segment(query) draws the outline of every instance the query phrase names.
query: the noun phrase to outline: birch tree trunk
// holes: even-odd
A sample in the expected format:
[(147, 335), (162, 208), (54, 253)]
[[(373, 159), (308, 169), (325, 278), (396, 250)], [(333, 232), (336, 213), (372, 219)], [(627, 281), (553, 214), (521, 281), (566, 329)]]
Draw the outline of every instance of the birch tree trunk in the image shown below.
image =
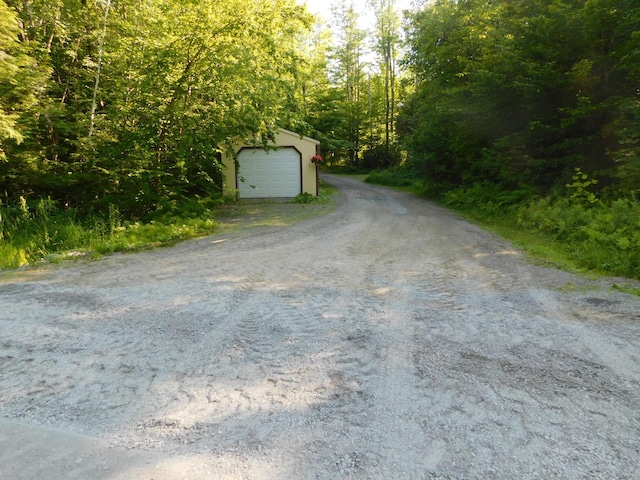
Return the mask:
[(106, 0), (102, 34), (99, 40), (98, 47), (98, 57), (95, 82), (93, 92), (90, 119), (90, 126), (88, 134), (89, 142), (93, 134), (95, 123), (95, 115), (97, 107), (97, 96), (99, 88), (103, 54), (104, 48), (104, 41), (106, 36), (109, 13), (111, 5), (111, 0)]

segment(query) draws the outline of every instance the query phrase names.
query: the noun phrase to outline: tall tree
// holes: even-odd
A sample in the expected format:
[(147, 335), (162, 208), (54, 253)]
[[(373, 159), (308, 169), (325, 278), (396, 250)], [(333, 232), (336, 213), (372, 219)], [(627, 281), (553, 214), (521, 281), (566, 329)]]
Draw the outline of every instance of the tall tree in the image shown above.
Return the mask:
[(375, 16), (375, 25), (374, 38), (375, 50), (379, 58), (382, 75), (384, 79), (384, 91), (385, 107), (384, 114), (385, 136), (384, 144), (388, 151), (394, 134), (395, 126), (396, 100), (397, 56), (398, 45), (400, 40), (400, 23), (394, 0), (369, 0), (369, 4), (373, 9)]
[(0, 56), (2, 60), (0, 65), (0, 156), (5, 160), (4, 150), (1, 146), (8, 138), (20, 142), (24, 137), (18, 128), (19, 110), (15, 109), (16, 103), (22, 103), (22, 101), (15, 102), (16, 97), (19, 93), (16, 88), (19, 82), (18, 73), (25, 57), (20, 58), (18, 37), (19, 29), (17, 18), (13, 10), (7, 6), (4, 0), (0, 0)]
[(31, 127), (22, 145), (6, 153), (13, 161), (21, 155), (37, 166), (30, 177), (24, 165), (18, 168), (10, 184), (13, 196), (29, 192), (64, 200), (66, 204), (106, 208), (108, 203), (118, 203), (122, 211), (137, 215), (156, 208), (169, 208), (181, 195), (208, 194), (216, 192), (220, 172), (217, 158), (226, 141), (234, 136), (273, 132), (277, 125), (293, 125), (303, 114), (299, 92), (304, 59), (300, 46), (311, 25), (311, 15), (294, 0), (137, 0), (128, 3), (103, 0), (8, 0), (17, 13), (18, 22), (8, 23), (18, 37), (11, 47), (29, 48), (38, 64), (51, 65), (51, 74)]
[(342, 110), (340, 114), (344, 117), (345, 129), (343, 137), (347, 143), (347, 158), (350, 165), (355, 166), (359, 163), (362, 144), (362, 136), (367, 114), (367, 97), (364, 93), (365, 83), (363, 55), (364, 55), (366, 32), (359, 28), (357, 15), (352, 2), (343, 2), (332, 7), (335, 31), (337, 40), (332, 58), (332, 82), (340, 88), (343, 97)]
[(318, 17), (314, 26), (314, 30), (305, 43), (305, 56), (308, 60), (301, 72), (300, 81), (300, 88), (301, 102), (304, 113), (304, 123), (292, 124), (292, 129), (308, 135), (321, 141), (322, 154), (329, 160), (333, 160), (340, 149), (339, 143), (336, 139), (336, 130), (340, 129), (340, 121), (335, 114), (338, 97), (329, 78), (328, 71), (329, 54), (332, 40), (331, 31)]
[(34, 56), (31, 47), (20, 41), (22, 30), (17, 12), (3, 0), (0, 0), (0, 182), (2, 193), (7, 197), (12, 195), (17, 191), (27, 188), (26, 184), (37, 166), (34, 156), (24, 154), (24, 144), (31, 144), (30, 136), (34, 131), (37, 120), (41, 97), (49, 70), (46, 65), (41, 65)]
[(457, 185), (486, 181), (517, 189), (522, 182), (547, 190), (559, 181), (566, 184), (567, 176), (577, 167), (588, 173), (609, 180), (603, 186), (619, 177), (623, 165), (635, 172), (638, 131), (632, 126), (637, 116), (637, 56), (640, 6), (630, 0), (534, 0), (526, 2), (441, 0), (430, 4), (414, 16), (410, 30), (410, 52), (408, 61), (418, 84), (415, 95), (403, 110), (402, 127), (412, 151), (415, 167), (431, 180)]

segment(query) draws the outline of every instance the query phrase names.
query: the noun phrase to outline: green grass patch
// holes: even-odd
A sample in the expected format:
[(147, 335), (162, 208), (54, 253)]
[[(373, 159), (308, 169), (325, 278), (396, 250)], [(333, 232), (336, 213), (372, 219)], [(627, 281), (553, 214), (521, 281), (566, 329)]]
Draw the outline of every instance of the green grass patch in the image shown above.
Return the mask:
[(132, 251), (172, 245), (180, 241), (198, 237), (215, 231), (217, 224), (213, 218), (204, 218), (194, 219), (175, 216), (169, 216), (160, 221), (153, 221), (145, 224), (137, 223), (127, 223), (123, 226), (116, 229), (113, 234), (105, 237), (98, 238), (91, 242), (91, 249), (100, 254), (127, 251)]
[(111, 205), (105, 213), (86, 212), (61, 208), (50, 200), (40, 200), (33, 202), (22, 201), (16, 206), (0, 206), (0, 269), (12, 269), (42, 261), (55, 263), (63, 260), (89, 256), (93, 258), (116, 252), (129, 252), (173, 245), (178, 242), (218, 232), (227, 232), (243, 228), (266, 226), (287, 226), (331, 211), (335, 206), (334, 195), (337, 190), (323, 183), (319, 196), (299, 196), (302, 201), (284, 203), (271, 201), (247, 202), (232, 202), (218, 198), (196, 198), (173, 204), (171, 209), (156, 213), (147, 218), (134, 221), (123, 219), (116, 206)]
[(75, 258), (90, 253), (94, 256), (120, 251), (131, 251), (173, 244), (178, 241), (199, 236), (216, 231), (215, 206), (219, 205), (220, 201), (208, 199), (187, 202), (176, 207), (175, 211), (158, 213), (155, 217), (146, 221), (127, 221), (123, 219), (115, 206), (110, 206), (108, 212), (101, 213), (89, 212), (61, 208), (50, 200), (39, 200), (30, 204), (23, 198), (18, 206), (0, 206), (0, 268), (5, 269), (15, 268), (44, 260), (54, 262), (69, 258)]
[(565, 293), (579, 293), (586, 294), (584, 293), (595, 291), (593, 290), (599, 291), (600, 289), (599, 287), (592, 284), (584, 285), (580, 285), (573, 282), (567, 282), (558, 288), (559, 291)]
[(225, 233), (242, 228), (265, 227), (286, 227), (322, 215), (332, 212), (337, 206), (335, 196), (338, 191), (330, 185), (321, 182), (319, 196), (303, 195), (298, 197), (292, 201), (256, 200), (241, 201), (232, 205), (227, 205), (221, 212), (218, 232)]
[(509, 240), (529, 254), (535, 263), (545, 266), (555, 266), (568, 271), (640, 279), (640, 204), (635, 199), (617, 199), (606, 202), (596, 197), (588, 188), (589, 180), (579, 176), (568, 187), (566, 197), (550, 196), (536, 199), (532, 188), (524, 186), (518, 189), (505, 190), (499, 185), (479, 182), (470, 187), (451, 189), (436, 198), (429, 194), (438, 189), (427, 184), (415, 181), (410, 185), (411, 175), (400, 168), (381, 172), (373, 172), (366, 181), (381, 184), (429, 198), (454, 210), (462, 216)]
[(638, 296), (640, 296), (640, 288), (635, 287), (628, 285), (623, 285), (613, 284), (611, 287), (612, 290), (618, 291)]
[(575, 196), (542, 198), (525, 200), (519, 199), (529, 196), (526, 192), (499, 192), (480, 188), (450, 191), (445, 197), (444, 203), (470, 219), (512, 241), (541, 263), (558, 266), (570, 271), (640, 279), (640, 205), (635, 200), (619, 199), (608, 202), (594, 201), (586, 197), (582, 199)]

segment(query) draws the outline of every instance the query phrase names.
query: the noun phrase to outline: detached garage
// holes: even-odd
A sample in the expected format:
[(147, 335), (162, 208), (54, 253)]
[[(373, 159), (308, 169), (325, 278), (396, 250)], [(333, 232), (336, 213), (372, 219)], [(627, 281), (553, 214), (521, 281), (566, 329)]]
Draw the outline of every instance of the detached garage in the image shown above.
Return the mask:
[(311, 162), (311, 158), (318, 153), (319, 141), (302, 136), (281, 128), (276, 134), (274, 145), (266, 149), (262, 145), (241, 143), (234, 145), (234, 150), (237, 156), (237, 164), (229, 155), (223, 155), (223, 162), (225, 173), (224, 193), (231, 193), (234, 188), (240, 198), (292, 198), (301, 193), (318, 194), (317, 166)]

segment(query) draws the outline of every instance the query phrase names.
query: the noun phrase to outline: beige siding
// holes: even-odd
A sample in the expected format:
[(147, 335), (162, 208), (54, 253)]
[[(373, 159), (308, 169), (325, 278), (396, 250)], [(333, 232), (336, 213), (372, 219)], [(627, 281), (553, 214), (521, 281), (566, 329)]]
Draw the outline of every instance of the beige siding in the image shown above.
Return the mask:
[[(302, 137), (298, 134), (281, 128), (276, 134), (275, 142), (274, 146), (283, 147), (293, 147), (299, 151), (301, 155), (301, 166), (302, 188), (303, 193), (308, 193), (313, 195), (317, 195), (317, 170), (315, 165), (311, 161), (311, 157), (315, 155), (318, 141), (307, 137)], [(237, 188), (237, 175), (235, 163), (231, 156), (226, 154), (222, 156), (224, 178), (223, 191), (226, 195), (235, 192)], [(259, 141), (253, 144), (241, 142), (236, 142), (232, 147), (237, 154), (243, 147), (253, 148), (260, 147)]]

